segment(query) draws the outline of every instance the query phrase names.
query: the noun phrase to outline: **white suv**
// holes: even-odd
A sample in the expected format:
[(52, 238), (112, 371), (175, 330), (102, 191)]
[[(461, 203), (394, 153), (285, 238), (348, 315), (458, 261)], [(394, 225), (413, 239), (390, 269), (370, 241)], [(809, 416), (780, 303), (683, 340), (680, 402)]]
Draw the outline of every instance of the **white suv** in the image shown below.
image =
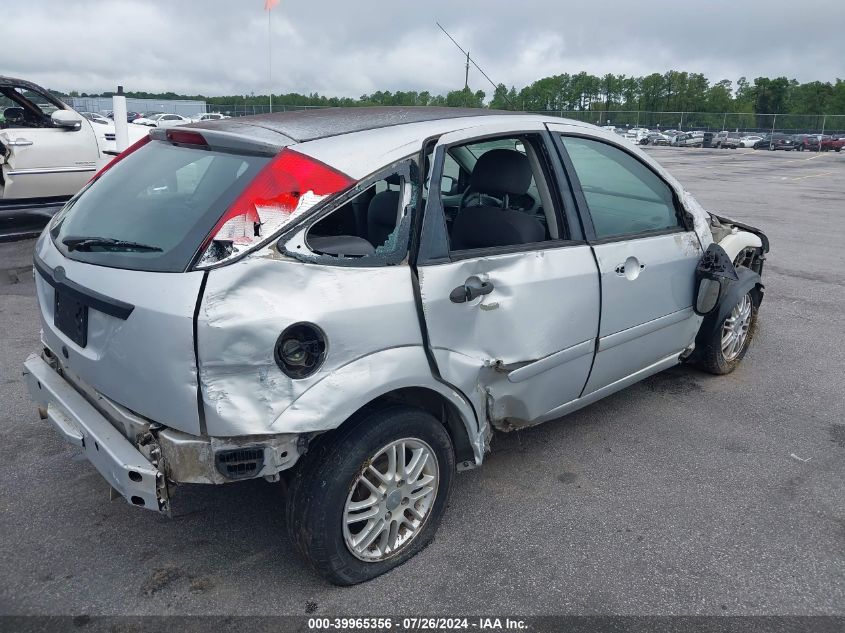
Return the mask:
[[(32, 225), (39, 227), (73, 195), (79, 191), (113, 156), (106, 153), (114, 143), (108, 139), (108, 127), (91, 121), (38, 85), (23, 80), (0, 76), (0, 181), (0, 230), (5, 236), (20, 228), (25, 234)], [(130, 143), (135, 141), (148, 130), (130, 127)], [(5, 224), (12, 226), (7, 232)]]

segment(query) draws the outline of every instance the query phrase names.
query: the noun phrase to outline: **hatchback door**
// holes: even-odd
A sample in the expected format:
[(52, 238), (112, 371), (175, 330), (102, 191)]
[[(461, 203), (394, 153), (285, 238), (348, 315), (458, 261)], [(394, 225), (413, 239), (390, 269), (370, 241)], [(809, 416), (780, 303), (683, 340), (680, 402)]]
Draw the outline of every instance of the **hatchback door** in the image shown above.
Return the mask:
[(159, 272), (125, 270), (84, 263), (65, 258), (47, 234), (43, 234), (37, 245), (35, 262), (37, 294), (41, 310), (42, 340), (68, 371), (114, 402), (154, 421), (176, 429), (195, 434), (200, 432), (197, 404), (196, 367), (193, 344), (193, 315), (203, 276), (201, 272), (175, 274)]
[[(445, 182), (469, 182), (469, 190), (454, 198), (433, 190), (427, 200), (418, 264), (420, 294), (430, 348), (440, 375), (472, 398), (481, 418), (487, 416), (500, 426), (513, 427), (534, 423), (559, 406), (579, 397), (589, 372), (597, 333), (599, 302), (598, 276), (592, 253), (576, 230), (577, 222), (565, 221), (563, 211), (575, 213), (573, 201), (561, 205), (562, 196), (554, 184), (555, 161), (549, 153), (542, 124), (487, 125), (442, 136), (435, 148), (430, 182), (440, 183), (445, 163), (452, 163), (453, 176)], [(526, 193), (505, 183), (522, 164), (531, 166), (531, 182)], [(499, 152), (501, 173), (478, 174), (491, 151)], [(526, 225), (528, 239), (513, 239), (504, 227), (506, 223)], [(471, 206), (467, 201), (479, 194), (482, 205)], [(475, 219), (469, 230), (462, 217)], [(535, 222), (546, 224), (541, 232)], [(467, 242), (467, 229), (473, 236)]]
[(598, 350), (585, 395), (626, 379), (631, 380), (675, 363), (682, 352), (692, 344), (700, 323), (692, 308), (694, 298), (695, 270), (702, 253), (701, 245), (672, 187), (643, 161), (624, 148), (608, 141), (579, 135), (563, 126), (549, 125), (561, 141), (560, 148), (588, 218), (589, 230), (601, 278), (601, 319)]
[[(221, 217), (270, 157), (155, 140), (118, 159), (103, 175), (66, 205), (37, 243), (35, 263), (44, 342), (70, 372), (111, 400), (154, 421), (190, 433), (200, 434), (194, 332), (194, 318), (204, 273), (190, 270), (198, 251)], [(188, 140), (201, 139), (196, 132)]]

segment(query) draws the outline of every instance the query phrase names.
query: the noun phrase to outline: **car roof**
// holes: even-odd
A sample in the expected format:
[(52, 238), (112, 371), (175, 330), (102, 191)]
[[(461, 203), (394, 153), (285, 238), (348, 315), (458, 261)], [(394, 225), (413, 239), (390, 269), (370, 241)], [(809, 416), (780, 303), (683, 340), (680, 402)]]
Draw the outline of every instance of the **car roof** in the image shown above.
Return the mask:
[(28, 81), (21, 79), (0, 75), (0, 87), (11, 87), (9, 86), (21, 87), (38, 92), (45, 92), (45, 89), (38, 85)]
[(485, 109), (440, 107), (354, 107), (352, 108), (323, 108), (258, 115), (210, 123), (208, 128), (222, 131), (243, 132), (240, 126), (247, 125), (268, 129), (283, 135), (296, 142), (304, 142), (351, 133), (416, 123), (472, 117), (522, 113)]

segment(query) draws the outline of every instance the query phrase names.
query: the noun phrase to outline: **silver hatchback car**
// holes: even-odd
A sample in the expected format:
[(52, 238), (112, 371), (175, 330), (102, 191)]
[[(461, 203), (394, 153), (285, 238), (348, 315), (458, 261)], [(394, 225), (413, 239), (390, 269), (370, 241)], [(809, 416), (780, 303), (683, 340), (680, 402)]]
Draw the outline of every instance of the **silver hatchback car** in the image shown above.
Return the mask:
[(169, 514), (174, 490), (179, 483), (219, 484), (255, 478), (287, 482), (287, 526), (292, 541), (319, 573), (336, 584), (361, 583), (404, 562), (431, 542), (444, 511), (454, 472), (481, 465), (495, 429), (506, 432), (553, 420), (687, 359), (715, 373), (730, 373), (747, 351), (763, 292), (761, 273), (769, 242), (759, 230), (705, 212), (659, 164), (612, 132), (578, 122), (533, 115), (441, 108), (357, 108), (276, 114), (155, 130), (112, 162), (56, 215), (37, 242), (34, 260), (44, 349), (25, 360), (27, 383), (41, 415), (78, 446), (116, 492), (135, 506)]

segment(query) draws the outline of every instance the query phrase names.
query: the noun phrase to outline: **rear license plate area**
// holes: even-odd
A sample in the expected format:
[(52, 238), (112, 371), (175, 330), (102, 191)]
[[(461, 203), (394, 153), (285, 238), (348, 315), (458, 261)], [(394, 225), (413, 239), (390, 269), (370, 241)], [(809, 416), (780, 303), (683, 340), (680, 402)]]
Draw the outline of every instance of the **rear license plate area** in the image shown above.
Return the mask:
[(86, 347), (88, 330), (88, 306), (71, 297), (57, 289), (55, 293), (54, 314), (54, 325), (80, 347)]

